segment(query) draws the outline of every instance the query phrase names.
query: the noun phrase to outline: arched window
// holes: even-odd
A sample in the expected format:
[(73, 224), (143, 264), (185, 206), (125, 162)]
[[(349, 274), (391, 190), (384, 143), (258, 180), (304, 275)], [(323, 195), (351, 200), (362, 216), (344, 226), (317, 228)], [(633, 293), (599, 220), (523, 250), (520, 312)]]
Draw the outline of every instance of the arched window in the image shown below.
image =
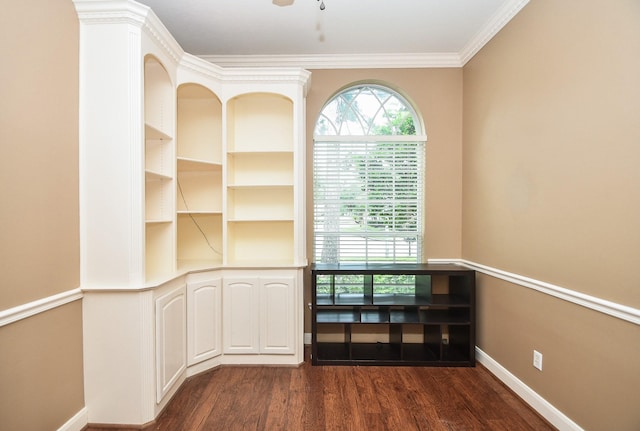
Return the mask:
[(413, 108), (402, 96), (390, 89), (379, 85), (366, 84), (348, 88), (336, 95), (324, 106), (316, 123), (314, 134), (313, 186), (314, 192), (314, 259), (315, 263), (420, 262), (422, 249), (423, 207), (424, 144), (426, 140), (420, 120)]

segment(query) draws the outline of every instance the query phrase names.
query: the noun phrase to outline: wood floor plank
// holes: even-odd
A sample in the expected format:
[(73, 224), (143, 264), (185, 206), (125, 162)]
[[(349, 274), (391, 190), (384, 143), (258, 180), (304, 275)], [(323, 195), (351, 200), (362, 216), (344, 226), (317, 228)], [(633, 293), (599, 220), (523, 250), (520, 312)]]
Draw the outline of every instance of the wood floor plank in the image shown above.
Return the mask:
[[(554, 429), (483, 367), (467, 368), (335, 366), (312, 366), (308, 360), (298, 368), (282, 367), (222, 367), (190, 378), (186, 381), (155, 422), (144, 431), (364, 431), (459, 431), (463, 430), (500, 431), (546, 431)], [(84, 431), (104, 431), (104, 428), (89, 427)], [(126, 426), (109, 431), (126, 431)]]

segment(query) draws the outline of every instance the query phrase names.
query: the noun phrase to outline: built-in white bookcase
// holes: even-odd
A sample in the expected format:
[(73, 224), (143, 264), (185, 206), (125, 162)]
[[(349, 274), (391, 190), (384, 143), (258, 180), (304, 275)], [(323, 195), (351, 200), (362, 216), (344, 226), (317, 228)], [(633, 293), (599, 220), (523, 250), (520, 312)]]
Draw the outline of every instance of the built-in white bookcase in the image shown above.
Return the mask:
[(212, 91), (198, 84), (183, 84), (177, 90), (177, 195), (176, 199), (177, 215), (177, 264), (180, 269), (213, 267), (222, 263), (223, 255), (223, 244), (222, 203), (223, 199), (222, 178), (222, 103)]
[(238, 96), (229, 101), (227, 107), (227, 263), (244, 265), (257, 263), (286, 265), (294, 263), (294, 150), (293, 101), (283, 95), (263, 93), (251, 93)]
[(310, 73), (299, 68), (258, 68), (226, 69), (184, 52), (150, 8), (130, 0), (74, 0), (80, 23), (80, 189), (81, 287), (83, 291), (83, 348), (86, 409), (89, 423), (143, 425), (156, 418), (187, 377), (222, 364), (299, 365), (304, 359), (303, 329), (304, 321), (303, 268), (307, 265), (305, 239), (305, 146), (304, 103)]
[(175, 107), (173, 86), (166, 70), (153, 56), (146, 56), (144, 63), (144, 97), (145, 169), (145, 271), (147, 280), (152, 280), (174, 272), (173, 231), (175, 193), (174, 189), (175, 157), (173, 134), (175, 129)]

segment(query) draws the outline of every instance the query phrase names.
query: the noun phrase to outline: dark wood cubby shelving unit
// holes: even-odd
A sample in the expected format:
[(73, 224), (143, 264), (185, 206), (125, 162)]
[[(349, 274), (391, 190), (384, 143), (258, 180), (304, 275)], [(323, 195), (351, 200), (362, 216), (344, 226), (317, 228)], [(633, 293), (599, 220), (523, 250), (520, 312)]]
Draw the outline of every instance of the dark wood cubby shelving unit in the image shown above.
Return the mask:
[(312, 365), (400, 365), (423, 366), (475, 366), (475, 271), (456, 264), (316, 264), (311, 267), (312, 280)]

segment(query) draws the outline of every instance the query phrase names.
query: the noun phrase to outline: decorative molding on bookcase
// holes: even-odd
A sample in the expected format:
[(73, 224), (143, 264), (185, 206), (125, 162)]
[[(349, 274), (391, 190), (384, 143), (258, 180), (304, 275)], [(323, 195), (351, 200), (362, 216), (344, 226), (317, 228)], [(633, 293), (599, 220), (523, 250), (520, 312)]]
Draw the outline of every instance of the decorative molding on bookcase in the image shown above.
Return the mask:
[(80, 288), (78, 288), (67, 291), (14, 307), (6, 310), (0, 311), (0, 327), (7, 325), (32, 316), (75, 301), (82, 298), (83, 294)]
[(578, 305), (624, 320), (640, 326), (640, 309), (627, 306), (569, 289), (545, 282), (470, 261), (462, 259), (429, 259), (429, 263), (455, 263), (463, 265), (482, 273), (518, 285), (535, 290)]
[(88, 423), (88, 411), (86, 407), (83, 408), (58, 429), (57, 431), (79, 431), (83, 430)]
[(526, 402), (531, 407), (554, 426), (560, 430), (565, 431), (583, 431), (583, 429), (563, 413), (510, 372), (500, 364), (476, 346), (476, 357), (479, 363), (484, 366), (493, 374)]
[(142, 29), (148, 36), (155, 40), (176, 63), (180, 60), (184, 52), (178, 43), (160, 20), (155, 14), (151, 8), (136, 2), (126, 0), (114, 1), (74, 0), (75, 7), (80, 21), (84, 24), (104, 24), (123, 23), (130, 24)]
[(77, 14), (81, 22), (88, 24), (119, 23), (125, 23), (139, 26), (145, 21), (150, 8), (139, 3), (126, 0), (115, 1), (73, 0)]
[(306, 95), (311, 74), (310, 72), (298, 66), (288, 66), (280, 64), (278, 67), (230, 67), (228, 68), (208, 61), (200, 57), (185, 53), (181, 60), (180, 65), (195, 72), (221, 81), (240, 82), (255, 82), (292, 83), (301, 84)]

